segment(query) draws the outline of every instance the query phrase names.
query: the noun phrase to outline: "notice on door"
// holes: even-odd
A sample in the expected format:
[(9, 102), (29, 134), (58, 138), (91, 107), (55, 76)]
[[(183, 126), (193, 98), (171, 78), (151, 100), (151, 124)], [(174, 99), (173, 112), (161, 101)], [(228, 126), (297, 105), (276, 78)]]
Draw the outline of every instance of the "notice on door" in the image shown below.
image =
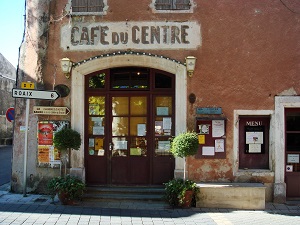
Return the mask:
[(287, 157), (287, 163), (299, 163), (299, 154), (288, 154)]

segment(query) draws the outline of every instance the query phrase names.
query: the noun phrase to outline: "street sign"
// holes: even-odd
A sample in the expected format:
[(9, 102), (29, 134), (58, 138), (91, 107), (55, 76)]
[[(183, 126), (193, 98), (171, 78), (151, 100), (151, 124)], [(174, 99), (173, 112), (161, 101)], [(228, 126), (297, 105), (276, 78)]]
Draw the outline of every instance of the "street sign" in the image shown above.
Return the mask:
[(33, 112), (34, 114), (45, 115), (66, 115), (71, 111), (66, 107), (55, 107), (39, 106), (34, 106), (33, 108)]
[(53, 91), (44, 91), (34, 90), (16, 89), (12, 89), (12, 97), (17, 98), (37, 99), (52, 100), (56, 100), (58, 97), (59, 99), (59, 95), (55, 90)]
[(22, 82), (21, 84), (21, 88), (24, 89), (34, 89), (35, 87), (34, 88), (34, 83), (32, 82)]
[(14, 113), (15, 115), (14, 108), (12, 107), (8, 109), (7, 109), (6, 113), (6, 117), (9, 122), (12, 122), (10, 121), (14, 120)]

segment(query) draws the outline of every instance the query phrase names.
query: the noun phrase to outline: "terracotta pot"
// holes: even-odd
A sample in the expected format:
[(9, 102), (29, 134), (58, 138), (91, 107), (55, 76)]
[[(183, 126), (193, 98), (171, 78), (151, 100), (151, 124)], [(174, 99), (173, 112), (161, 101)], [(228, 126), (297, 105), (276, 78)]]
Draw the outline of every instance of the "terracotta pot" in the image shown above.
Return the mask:
[(192, 201), (194, 192), (191, 190), (187, 190), (185, 193), (183, 202), (181, 206), (183, 207), (181, 208), (190, 208), (191, 206)]
[(60, 201), (63, 205), (72, 205), (74, 204), (74, 200), (70, 200), (68, 196), (68, 193), (62, 192), (58, 194), (58, 197)]

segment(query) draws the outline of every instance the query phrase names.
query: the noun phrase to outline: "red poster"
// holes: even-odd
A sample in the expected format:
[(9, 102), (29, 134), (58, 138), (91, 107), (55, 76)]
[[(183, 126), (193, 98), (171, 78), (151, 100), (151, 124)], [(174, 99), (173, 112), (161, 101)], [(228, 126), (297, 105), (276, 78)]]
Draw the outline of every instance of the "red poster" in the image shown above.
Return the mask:
[(38, 126), (38, 144), (41, 145), (53, 145), (53, 123), (39, 123)]

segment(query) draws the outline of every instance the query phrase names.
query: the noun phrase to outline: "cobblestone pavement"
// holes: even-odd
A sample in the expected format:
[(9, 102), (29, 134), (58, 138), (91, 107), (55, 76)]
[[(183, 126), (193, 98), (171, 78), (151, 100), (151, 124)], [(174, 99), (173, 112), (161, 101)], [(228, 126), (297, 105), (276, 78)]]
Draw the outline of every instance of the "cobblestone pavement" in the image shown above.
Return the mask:
[(284, 224), (293, 225), (300, 224), (300, 204), (296, 202), (287, 204), (278, 204), (268, 203), (265, 210), (248, 210), (226, 209), (193, 208), (187, 209), (172, 209), (164, 204), (155, 203), (141, 204), (137, 202), (125, 203), (116, 202), (91, 204), (87, 202), (83, 202), (73, 206), (69, 206), (61, 205), (56, 198), (53, 203), (49, 196), (45, 195), (37, 195), (29, 194), (25, 197), (21, 194), (14, 194), (4, 190), (0, 190), (0, 225), (10, 224), (17, 225), (22, 224), (26, 225), (33, 224), (37, 225), (44, 224), (55, 224), (59, 225), (68, 224), (74, 225), (78, 224), (87, 225), (85, 224), (122, 225), (172, 225), (176, 224), (181, 225), (193, 225), (200, 224), (223, 225), (239, 224), (237, 225), (257, 224), (261, 225), (268, 224)]

